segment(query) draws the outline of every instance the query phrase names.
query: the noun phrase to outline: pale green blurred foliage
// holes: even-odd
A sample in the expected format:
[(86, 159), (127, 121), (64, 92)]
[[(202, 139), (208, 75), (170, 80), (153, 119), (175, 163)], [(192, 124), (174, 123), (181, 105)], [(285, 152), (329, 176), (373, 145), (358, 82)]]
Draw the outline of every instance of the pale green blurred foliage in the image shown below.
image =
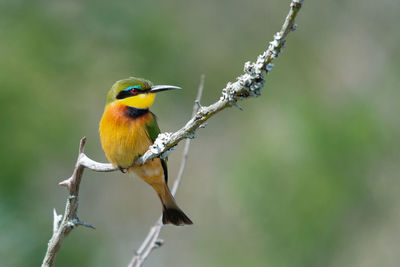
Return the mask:
[[(400, 6), (397, 0), (359, 1), (306, 1), (298, 17), (298, 30), (290, 35), (284, 52), (277, 60), (260, 98), (241, 103), (244, 112), (235, 109), (223, 111), (210, 121), (206, 129), (199, 130), (193, 144), (184, 180), (177, 197), (178, 202), (196, 224), (190, 227), (165, 227), (162, 234), (167, 244), (150, 256), (147, 266), (394, 266), (399, 262), (400, 221), (399, 142), (399, 32), (396, 21)], [(267, 45), (287, 14), (289, 1), (82, 1), (1, 1), (0, 5), (0, 92), (1, 102), (0, 257), (2, 266), (36, 266), (40, 264), (52, 229), (52, 207), (62, 212), (67, 194), (57, 183), (72, 173), (79, 140), (84, 135), (88, 137), (87, 154), (96, 160), (105, 161), (98, 138), (97, 130), (107, 91), (114, 81), (133, 75), (146, 78), (156, 83), (182, 86), (184, 91), (159, 94), (153, 108), (163, 130), (174, 131), (188, 119), (201, 74), (206, 74), (206, 87), (203, 104), (209, 104), (217, 99), (223, 86), (240, 74), (245, 61), (254, 59)], [(65, 241), (56, 262), (56, 266), (125, 266), (162, 209), (155, 194), (143, 181), (117, 173), (101, 174), (87, 171), (82, 182), (80, 218), (95, 225), (97, 230), (77, 228)], [(181, 146), (169, 157), (170, 180), (177, 174)]]

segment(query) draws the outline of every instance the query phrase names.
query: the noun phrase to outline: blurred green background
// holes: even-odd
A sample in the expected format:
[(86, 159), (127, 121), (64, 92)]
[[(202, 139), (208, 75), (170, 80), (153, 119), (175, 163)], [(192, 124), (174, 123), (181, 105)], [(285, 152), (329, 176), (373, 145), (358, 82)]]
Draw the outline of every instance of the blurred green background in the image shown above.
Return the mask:
[[(195, 223), (192, 227), (166, 226), (161, 234), (166, 244), (150, 256), (145, 266), (397, 266), (400, 259), (400, 173), (399, 47), (400, 33), (396, 22), (400, 8), (398, 0), (306, 1), (297, 19), (298, 30), (290, 35), (284, 52), (278, 59), (260, 98), (242, 102), (243, 112), (236, 109), (226, 110), (210, 120), (207, 127), (198, 131), (192, 145), (184, 180), (177, 196), (178, 203)], [(184, 91), (159, 94), (153, 107), (163, 131), (175, 131), (189, 119), (201, 73), (206, 75), (203, 104), (210, 104), (217, 99), (226, 83), (242, 73), (243, 62), (253, 60), (265, 49), (287, 14), (289, 1), (273, 0), (223, 1), (112, 1), (44, 0), (38, 1), (0, 0), (0, 114), (2, 126), (0, 133), (0, 252), (1, 266), (37, 266), (41, 263), (52, 228), (52, 208), (63, 211), (67, 194), (57, 183), (71, 174), (76, 159), (79, 140), (83, 135), (88, 137), (86, 152), (93, 160), (106, 161), (98, 137), (98, 125), (104, 106), (106, 93), (115, 80), (131, 76), (145, 77), (157, 84), (171, 84), (183, 87)], [(141, 180), (117, 173), (107, 174), (86, 171), (81, 187), (80, 218), (95, 225), (97, 230), (78, 228), (66, 239), (56, 260), (56, 266), (125, 266), (160, 213), (161, 207), (155, 193)], [(182, 148), (181, 144), (170, 157), (169, 166), (171, 180), (177, 174)]]

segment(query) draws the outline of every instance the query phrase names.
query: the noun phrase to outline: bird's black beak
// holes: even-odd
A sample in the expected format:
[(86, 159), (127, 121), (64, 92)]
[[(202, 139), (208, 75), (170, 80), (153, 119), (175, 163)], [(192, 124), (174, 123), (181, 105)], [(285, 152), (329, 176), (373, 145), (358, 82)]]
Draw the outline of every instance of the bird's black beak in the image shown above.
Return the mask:
[(156, 86), (152, 86), (150, 90), (151, 93), (157, 93), (162, 91), (173, 90), (181, 90), (182, 88), (176, 86), (166, 85), (154, 85)]

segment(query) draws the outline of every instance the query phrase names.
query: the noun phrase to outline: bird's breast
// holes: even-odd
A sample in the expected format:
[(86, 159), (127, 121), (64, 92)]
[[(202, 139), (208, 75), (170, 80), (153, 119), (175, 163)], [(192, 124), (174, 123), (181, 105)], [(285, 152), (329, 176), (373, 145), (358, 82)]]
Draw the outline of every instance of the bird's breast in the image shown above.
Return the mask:
[(153, 115), (149, 112), (136, 118), (131, 118), (127, 112), (127, 107), (122, 105), (111, 103), (106, 108), (100, 122), (100, 129), (99, 127), (101, 143), (106, 156), (111, 163), (120, 167), (125, 168), (131, 166), (135, 159), (140, 155), (147, 151), (152, 142), (149, 137), (146, 128), (146, 122), (150, 120)]

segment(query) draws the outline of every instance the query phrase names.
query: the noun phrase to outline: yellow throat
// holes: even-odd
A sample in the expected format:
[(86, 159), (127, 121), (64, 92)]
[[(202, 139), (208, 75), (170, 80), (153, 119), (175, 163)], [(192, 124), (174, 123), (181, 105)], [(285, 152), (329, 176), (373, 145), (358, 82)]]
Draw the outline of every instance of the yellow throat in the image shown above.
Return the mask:
[(144, 93), (146, 94), (141, 94), (134, 96), (125, 98), (120, 100), (117, 100), (115, 101), (124, 105), (133, 107), (143, 109), (149, 108), (153, 103), (155, 98), (155, 94), (153, 93)]

